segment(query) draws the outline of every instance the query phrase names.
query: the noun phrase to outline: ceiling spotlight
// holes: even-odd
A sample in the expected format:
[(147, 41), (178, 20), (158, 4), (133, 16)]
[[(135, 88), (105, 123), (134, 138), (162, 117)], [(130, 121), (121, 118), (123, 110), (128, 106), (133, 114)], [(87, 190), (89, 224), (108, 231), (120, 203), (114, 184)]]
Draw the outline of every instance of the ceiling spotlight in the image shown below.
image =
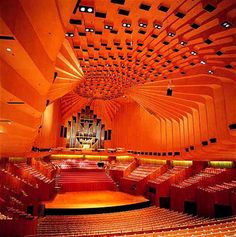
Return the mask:
[(170, 33), (169, 31), (168, 36), (174, 37), (175, 35), (175, 33), (171, 32)]
[(92, 28), (85, 28), (85, 31), (88, 32), (94, 32), (94, 29)]
[(167, 89), (167, 94), (165, 95), (169, 96), (172, 96), (172, 92), (173, 92), (171, 87), (170, 87), (168, 88)]
[(194, 51), (192, 51), (191, 54), (195, 56), (196, 55), (198, 54)]
[(139, 26), (145, 28), (147, 27), (147, 24), (142, 22), (141, 23), (140, 21)]
[(89, 7), (87, 10), (87, 12), (92, 13), (93, 12), (93, 8)]
[(79, 8), (80, 13), (81, 12), (93, 13), (94, 12), (94, 8), (93, 7), (81, 6)]
[(225, 28), (230, 28), (232, 25), (230, 22), (226, 21), (225, 21), (220, 25)]
[(199, 62), (204, 65), (206, 64), (206, 62), (202, 60)]
[(66, 35), (64, 36), (69, 37), (74, 37), (74, 33), (68, 32), (64, 34)]
[(13, 50), (10, 48), (6, 48), (6, 51), (11, 52)]
[(154, 24), (154, 28), (159, 29), (163, 28), (162, 27), (162, 26), (158, 24)]
[(208, 71), (209, 74), (213, 74), (214, 72), (211, 70)]
[(112, 30), (113, 28), (113, 26), (109, 25), (105, 25), (104, 28), (107, 29)]
[(85, 12), (86, 8), (85, 7), (81, 7), (78, 9), (82, 12)]
[(125, 27), (130, 28), (131, 26), (131, 24), (129, 23), (124, 23), (126, 22), (122, 23), (122, 26)]
[(179, 43), (183, 46), (187, 44), (187, 42), (183, 41), (182, 41)]

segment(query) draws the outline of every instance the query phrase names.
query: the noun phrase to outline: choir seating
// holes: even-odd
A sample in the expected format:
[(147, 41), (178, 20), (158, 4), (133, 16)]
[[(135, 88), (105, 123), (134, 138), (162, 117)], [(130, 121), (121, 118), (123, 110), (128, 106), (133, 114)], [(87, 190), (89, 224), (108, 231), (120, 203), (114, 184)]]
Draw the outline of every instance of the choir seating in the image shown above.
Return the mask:
[(61, 192), (76, 191), (86, 191), (105, 190), (116, 190), (116, 186), (112, 179), (111, 178), (104, 170), (96, 171), (91, 171), (83, 170), (81, 171), (61, 172), (57, 179), (57, 185), (61, 188)]
[(82, 160), (70, 159), (66, 159), (64, 160), (52, 160), (52, 164), (55, 166), (59, 169), (65, 171), (75, 171), (79, 169), (83, 169), (96, 170), (98, 169), (98, 164), (97, 166), (98, 161), (94, 160)]

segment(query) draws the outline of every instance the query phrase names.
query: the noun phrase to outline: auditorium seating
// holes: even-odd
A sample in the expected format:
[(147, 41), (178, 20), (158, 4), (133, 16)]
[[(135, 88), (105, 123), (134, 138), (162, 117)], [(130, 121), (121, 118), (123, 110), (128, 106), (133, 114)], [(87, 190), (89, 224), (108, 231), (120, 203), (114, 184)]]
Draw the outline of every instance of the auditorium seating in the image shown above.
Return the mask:
[(235, 171), (231, 169), (224, 169), (208, 167), (198, 173), (181, 182), (180, 183), (171, 185), (171, 209), (178, 211), (184, 211), (188, 212), (188, 211), (193, 214), (196, 214), (197, 210), (196, 203), (196, 198), (197, 188), (200, 187), (205, 187), (211, 185), (212, 185), (223, 182), (225, 180), (229, 179)]
[(114, 236), (116, 234), (124, 234), (144, 232), (173, 228), (201, 225), (205, 223), (212, 223), (207, 219), (199, 218), (180, 213), (158, 208), (159, 207), (150, 207), (131, 211), (103, 214), (68, 216), (46, 216), (39, 221), (37, 236), (65, 236), (69, 235), (82, 236), (106, 235), (110, 234)]
[(109, 169), (114, 170), (126, 170), (124, 169), (128, 168), (128, 166), (129, 166), (131, 162), (118, 162), (116, 163)]
[(57, 167), (53, 166), (52, 162), (46, 162), (42, 160), (40, 160), (32, 159), (32, 167), (39, 171), (39, 172), (45, 176), (50, 179), (53, 179), (56, 173), (56, 168)]
[(203, 225), (199, 226), (192, 227), (190, 226), (186, 228), (173, 230), (163, 231), (162, 231), (158, 233), (153, 232), (149, 234), (144, 234), (126, 235), (126, 237), (132, 237), (136, 236), (137, 237), (167, 237), (165, 236), (174, 237), (178, 236), (185, 237), (205, 236), (210, 237), (222, 237), (222, 236), (226, 237), (230, 237), (235, 236), (236, 223), (236, 219), (234, 216), (233, 218), (229, 218), (216, 221), (212, 223), (204, 223)]
[(120, 186), (122, 191), (127, 192), (133, 194), (139, 194), (144, 195), (146, 189), (146, 185), (149, 179), (150, 179), (154, 178), (162, 173), (166, 170), (166, 166), (164, 165), (150, 164), (140, 164), (142, 165), (137, 165), (137, 167), (131, 171), (128, 175), (123, 177), (120, 182)]
[(160, 166), (149, 165), (145, 164), (147, 165), (141, 165), (139, 166), (134, 170), (126, 177), (124, 178), (136, 181), (139, 181), (146, 178), (147, 177), (151, 174), (155, 172)]
[(169, 208), (170, 186), (172, 184), (174, 184), (182, 181), (186, 178), (191, 174), (191, 167), (181, 166), (175, 166), (171, 168), (170, 168), (164, 173), (154, 179), (149, 180), (147, 186), (147, 195), (152, 201), (152, 202), (158, 206), (166, 207)]
[(39, 199), (42, 200), (47, 200), (51, 197), (52, 197), (54, 190), (53, 191), (55, 184), (55, 178), (51, 179), (46, 176), (37, 170), (33, 167), (24, 163), (17, 163), (9, 166), (9, 168), (13, 173), (18, 175), (26, 180), (27, 180), (37, 187), (40, 188), (41, 191), (39, 195)]
[[(205, 216), (216, 217), (221, 217), (225, 216), (230, 215), (234, 212), (233, 207), (233, 202), (232, 198), (233, 194), (233, 191), (236, 191), (236, 180), (233, 180), (229, 182), (224, 182), (220, 184), (217, 184), (213, 186), (203, 187), (199, 187), (197, 191), (197, 207), (199, 215)], [(207, 205), (204, 204), (207, 202)], [(217, 209), (218, 207), (219, 211)]]

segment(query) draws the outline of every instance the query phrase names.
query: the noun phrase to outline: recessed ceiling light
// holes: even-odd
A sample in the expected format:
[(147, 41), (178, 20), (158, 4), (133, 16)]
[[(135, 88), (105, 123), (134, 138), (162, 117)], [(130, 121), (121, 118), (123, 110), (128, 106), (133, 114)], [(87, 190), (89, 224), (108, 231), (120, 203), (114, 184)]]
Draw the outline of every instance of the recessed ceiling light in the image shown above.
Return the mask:
[(179, 43), (183, 46), (187, 44), (187, 42), (183, 41), (182, 41)]
[(68, 32), (64, 34), (66, 35), (64, 36), (69, 37), (74, 37), (74, 33), (70, 32)]
[(6, 51), (11, 52), (13, 50), (10, 48), (6, 48)]
[(220, 25), (225, 28), (230, 28), (232, 25), (230, 22), (226, 21), (225, 21)]
[(145, 28), (147, 27), (147, 24), (142, 22), (141, 23), (140, 21), (139, 26)]
[(93, 12), (93, 9), (91, 7), (86, 10), (90, 13)]
[(80, 7), (80, 11), (83, 12), (85, 12), (86, 8), (85, 10), (85, 7)]
[(154, 24), (154, 28), (159, 29), (163, 28), (162, 27), (162, 26), (158, 24)]
[(214, 72), (211, 70), (208, 71), (209, 74), (213, 74)]
[(204, 65), (206, 64), (206, 62), (202, 60), (199, 62)]
[(175, 33), (171, 32), (170, 33), (169, 31), (168, 36), (174, 37), (175, 35)]
[(192, 55), (196, 55), (198, 54), (194, 51), (192, 51), (191, 53)]

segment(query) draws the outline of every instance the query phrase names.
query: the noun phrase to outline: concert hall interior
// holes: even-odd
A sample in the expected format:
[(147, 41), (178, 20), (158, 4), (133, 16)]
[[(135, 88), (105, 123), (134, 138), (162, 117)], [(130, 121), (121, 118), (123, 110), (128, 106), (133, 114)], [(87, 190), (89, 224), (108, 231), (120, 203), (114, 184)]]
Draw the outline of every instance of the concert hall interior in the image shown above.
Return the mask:
[(0, 236), (6, 237), (111, 236), (143, 237), (190, 236), (236, 236), (236, 0), (0, 0), (0, 7)]

